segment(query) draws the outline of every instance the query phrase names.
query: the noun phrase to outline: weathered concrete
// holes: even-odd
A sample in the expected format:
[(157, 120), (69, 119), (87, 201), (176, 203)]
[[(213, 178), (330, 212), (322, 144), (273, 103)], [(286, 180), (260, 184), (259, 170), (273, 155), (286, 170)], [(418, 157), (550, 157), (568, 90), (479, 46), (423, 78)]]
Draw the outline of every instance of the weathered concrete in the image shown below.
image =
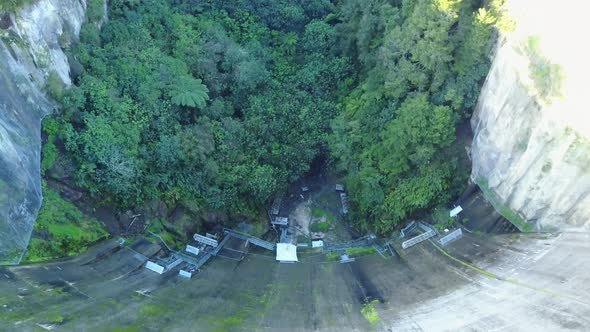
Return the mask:
[[(114, 244), (106, 243), (75, 259), (47, 264), (0, 268), (0, 325), (4, 330), (25, 331), (39, 329), (39, 324), (53, 326), (58, 330), (111, 330), (117, 326), (146, 330), (188, 330), (198, 325), (199, 330), (276, 331), (367, 331), (441, 331), (482, 330), (537, 331), (584, 330), (590, 316), (589, 288), (590, 256), (582, 254), (589, 251), (590, 235), (582, 233), (566, 233), (559, 235), (508, 235), (492, 237), (467, 235), (444, 248), (450, 255), (500, 277), (496, 279), (467, 267), (448, 257), (428, 240), (407, 250), (398, 250), (400, 255), (386, 260), (377, 255), (361, 257), (349, 265), (326, 261), (324, 255), (301, 255), (301, 264), (277, 264), (263, 249), (255, 249), (242, 262), (216, 257), (190, 280), (179, 277), (176, 270), (159, 276), (143, 268), (144, 256), (155, 253), (150, 245), (144, 244), (128, 249), (117, 250)], [(374, 305), (381, 319), (372, 327), (359, 312), (366, 299), (380, 301)]]
[[(512, 0), (509, 2), (510, 14), (516, 18), (516, 31), (501, 39), (489, 73), (480, 94), (477, 106), (471, 120), (474, 136), (472, 147), (472, 178), (490, 192), (486, 195), (506, 217), (512, 212), (514, 221), (521, 229), (528, 228), (540, 230), (590, 230), (590, 123), (587, 110), (587, 100), (590, 93), (587, 82), (590, 75), (589, 49), (582, 43), (573, 42), (583, 39), (588, 28), (588, 21), (583, 17), (590, 7), (587, 2), (570, 2), (568, 6), (549, 0), (530, 1)], [(546, 85), (557, 91), (548, 95), (538, 88)], [(542, 72), (548, 68), (560, 68), (561, 75)], [(539, 57), (543, 57), (544, 65), (534, 64), (540, 62)]]
[[(586, 330), (590, 323), (590, 257), (587, 253), (590, 248), (590, 234), (580, 233), (565, 233), (554, 237), (526, 238), (513, 243), (499, 246), (495, 262), (480, 262), (475, 264), (505, 280), (498, 280), (482, 274), (466, 274), (460, 269), (454, 270), (458, 277), (466, 280), (468, 284), (458, 288), (446, 295), (410, 306), (399, 311), (392, 309), (387, 310), (387, 327), (395, 331), (541, 331)], [(457, 265), (453, 263), (449, 266), (454, 269)]]

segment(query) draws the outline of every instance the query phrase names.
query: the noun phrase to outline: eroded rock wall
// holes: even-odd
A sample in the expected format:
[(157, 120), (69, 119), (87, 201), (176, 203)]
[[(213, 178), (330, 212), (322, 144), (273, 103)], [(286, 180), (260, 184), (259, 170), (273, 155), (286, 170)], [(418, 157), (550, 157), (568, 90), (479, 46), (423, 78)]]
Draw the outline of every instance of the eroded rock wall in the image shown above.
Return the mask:
[[(506, 34), (500, 39), (490, 72), (483, 87), (472, 121), (474, 136), (472, 147), (473, 170), (472, 177), (480, 186), (497, 209), (520, 228), (525, 230), (586, 229), (590, 227), (590, 115), (585, 100), (590, 94), (585, 81), (589, 77), (588, 63), (589, 55), (577, 38), (581, 36), (581, 31), (587, 31), (588, 25), (576, 12), (585, 12), (582, 7), (572, 11), (572, 7), (541, 0), (528, 7), (525, 1), (511, 1), (511, 12), (517, 23), (516, 31)], [(548, 94), (549, 87), (556, 88)]]
[(18, 263), (26, 249), (42, 201), (41, 186), (40, 161), (41, 140), (40, 135), (40, 126), (42, 118), (53, 110), (56, 105), (46, 97), (44, 90), (47, 79), (52, 72), (66, 85), (70, 84), (68, 59), (62, 48), (76, 39), (84, 20), (86, 5), (85, 0), (38, 0), (12, 14), (0, 13), (2, 20), (0, 28), (0, 264)]

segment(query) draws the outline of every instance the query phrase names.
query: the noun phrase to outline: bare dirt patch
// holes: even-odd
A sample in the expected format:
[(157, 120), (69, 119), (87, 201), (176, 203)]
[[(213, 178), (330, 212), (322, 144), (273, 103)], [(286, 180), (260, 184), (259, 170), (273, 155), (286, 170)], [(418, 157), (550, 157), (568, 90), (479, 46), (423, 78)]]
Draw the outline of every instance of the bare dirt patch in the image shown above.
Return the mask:
[(309, 228), (310, 223), (312, 219), (310, 206), (311, 202), (309, 201), (304, 201), (298, 204), (295, 208), (289, 215), (289, 221), (292, 227), (296, 230), (296, 234), (299, 235), (309, 236), (310, 233)]

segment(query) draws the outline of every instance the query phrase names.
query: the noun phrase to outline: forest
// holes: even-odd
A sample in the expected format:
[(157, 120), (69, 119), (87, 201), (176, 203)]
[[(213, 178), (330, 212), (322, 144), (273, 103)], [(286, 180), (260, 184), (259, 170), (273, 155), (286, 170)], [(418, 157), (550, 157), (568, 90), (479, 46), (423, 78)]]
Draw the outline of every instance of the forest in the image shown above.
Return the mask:
[(179, 205), (198, 214), (214, 210), (233, 215), (253, 215), (308, 171), (316, 158), (328, 158), (331, 172), (343, 177), (351, 195), (351, 221), (359, 230), (390, 234), (402, 220), (448, 202), (463, 190), (468, 176), (455, 156), (457, 126), (469, 119), (489, 67), (496, 30), (502, 28), (502, 1), (448, 0), (250, 0), (246, 1), (150, 0), (108, 0), (108, 20), (103, 20), (100, 0), (90, 0), (78, 43), (60, 45), (68, 51), (74, 84), (66, 89), (53, 74), (48, 77), (47, 92), (60, 102), (60, 110), (44, 122), (46, 141), (43, 151), (42, 171), (50, 178), (58, 152), (70, 167), (75, 185), (83, 189), (99, 204), (123, 209), (140, 207), (157, 200), (172, 210)]

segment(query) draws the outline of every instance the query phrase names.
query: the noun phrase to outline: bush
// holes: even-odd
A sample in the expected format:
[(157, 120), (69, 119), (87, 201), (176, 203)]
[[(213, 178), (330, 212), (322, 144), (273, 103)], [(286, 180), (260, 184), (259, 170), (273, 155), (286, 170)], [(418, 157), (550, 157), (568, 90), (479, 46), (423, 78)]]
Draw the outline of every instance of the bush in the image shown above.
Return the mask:
[(4, 0), (0, 1), (0, 11), (15, 11), (30, 2), (30, 0)]
[(56, 71), (51, 71), (48, 76), (47, 80), (46, 81), (46, 90), (49, 95), (50, 96), (54, 99), (57, 100), (61, 100), (64, 90), (64, 84), (59, 76)]
[(375, 253), (375, 249), (372, 247), (353, 247), (345, 250), (346, 254), (352, 256), (357, 256), (355, 257), (369, 255)]
[(333, 251), (331, 252), (326, 253), (326, 258), (331, 261), (335, 261), (339, 260), (340, 256), (338, 252)]
[(329, 222), (315, 222), (317, 223), (313, 223), (310, 227), (310, 230), (313, 232), (326, 232), (330, 230), (330, 226), (331, 226)]
[(379, 315), (374, 307), (374, 303), (378, 302), (375, 300), (373, 301), (365, 304), (361, 309), (361, 313), (366, 320), (372, 325), (376, 323), (379, 319)]
[(81, 43), (96, 47), (100, 46), (100, 30), (93, 24), (88, 23), (84, 23), (80, 31), (80, 41)]
[(47, 142), (43, 145), (42, 150), (41, 171), (43, 175), (45, 172), (53, 166), (57, 158), (57, 148), (54, 142), (55, 138), (53, 136), (49, 136)]
[(92, 23), (100, 21), (103, 17), (104, 11), (103, 13), (104, 0), (89, 0), (88, 2), (86, 14), (87, 16), (87, 21)]
[(43, 237), (36, 235), (31, 239), (26, 253), (23, 259), (24, 262), (36, 262), (68, 256), (76, 255), (86, 250), (87, 246), (109, 235), (98, 221), (83, 214), (75, 205), (70, 202), (63, 200), (57, 192), (48, 188), (44, 181), (42, 186), (44, 199), (41, 209), (34, 227), (36, 234), (44, 234)]

